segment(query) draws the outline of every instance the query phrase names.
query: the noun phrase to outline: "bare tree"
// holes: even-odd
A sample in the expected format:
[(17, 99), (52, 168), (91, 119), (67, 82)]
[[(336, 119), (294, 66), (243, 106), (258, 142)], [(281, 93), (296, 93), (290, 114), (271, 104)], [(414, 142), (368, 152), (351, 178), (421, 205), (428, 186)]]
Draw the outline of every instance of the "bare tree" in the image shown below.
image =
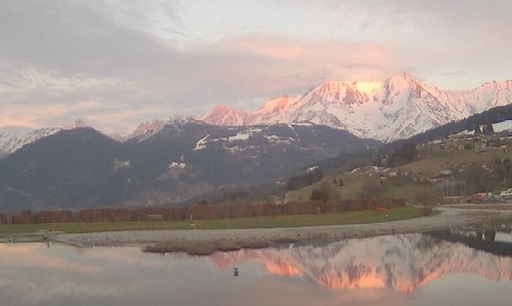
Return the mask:
[(432, 186), (425, 186), (420, 189), (416, 192), (414, 196), (415, 202), (423, 206), (423, 209), (424, 215), (430, 215), (435, 211), (435, 207), (439, 201), (440, 197), (436, 189)]

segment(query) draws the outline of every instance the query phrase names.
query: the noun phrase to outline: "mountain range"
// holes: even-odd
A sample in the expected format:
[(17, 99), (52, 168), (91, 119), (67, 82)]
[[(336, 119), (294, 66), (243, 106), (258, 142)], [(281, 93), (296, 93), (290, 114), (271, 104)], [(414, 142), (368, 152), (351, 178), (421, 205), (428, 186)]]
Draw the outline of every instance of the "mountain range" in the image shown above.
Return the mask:
[[(0, 210), (14, 211), (26, 208), (37, 210), (136, 205), (164, 205), (183, 201), (224, 188), (245, 188), (261, 182), (274, 183), (326, 159), (347, 157), (342, 153), (359, 154), (363, 151), (369, 152), (382, 146), (382, 142), (405, 138), (413, 135), (431, 137), (421, 131), (436, 131), (435, 136), (461, 131), (476, 123), (482, 124), (493, 118), (493, 122), (511, 118), (512, 81), (487, 83), (472, 91), (453, 93), (446, 93), (419, 81), (406, 74), (400, 74), (382, 82), (329, 82), (313, 88), (300, 97), (286, 96), (268, 101), (259, 111), (245, 112), (221, 106), (216, 107), (212, 113), (199, 119), (188, 117), (175, 117), (166, 122), (159, 120), (142, 123), (128, 136), (102, 134), (80, 120), (64, 128), (47, 128), (36, 130), (19, 127), (0, 127)], [(474, 122), (459, 119), (477, 113), (481, 116)], [(441, 125), (450, 121), (450, 128)]]
[[(63, 130), (69, 130), (79, 128), (94, 128), (81, 119), (78, 119), (73, 122), (63, 127), (49, 127), (36, 129), (20, 126), (10, 126), (0, 127), (0, 159), (7, 155), (12, 153), (19, 149), (25, 145), (56, 133)], [(127, 135), (123, 135), (119, 133), (104, 134), (113, 139), (121, 142), (146, 134), (150, 134), (155, 131), (160, 129), (167, 123), (163, 120), (156, 119), (156, 120), (140, 123), (133, 132)]]
[(500, 82), (490, 81), (472, 90), (461, 92), (445, 92), (437, 88), (417, 80), (408, 74), (402, 73), (381, 82), (347, 82), (331, 81), (312, 88), (299, 97), (285, 96), (269, 100), (257, 111), (249, 112), (233, 109), (223, 105), (218, 105), (208, 114), (200, 118), (206, 122), (217, 125), (236, 126), (272, 123), (311, 122), (349, 131), (358, 137), (376, 139), (387, 143), (399, 139), (405, 139), (433, 128), (483, 112), (494, 107), (506, 105), (512, 103), (512, 80)]
[[(472, 90), (455, 92), (442, 90), (417, 80), (408, 74), (403, 73), (382, 81), (360, 82), (330, 81), (310, 89), (301, 96), (283, 96), (268, 100), (259, 110), (250, 112), (235, 109), (219, 104), (207, 115), (195, 118), (213, 125), (228, 126), (241, 126), (308, 122), (348, 131), (358, 137), (368, 139), (374, 139), (384, 142), (390, 142), (401, 139), (405, 139), (448, 123), (460, 120), (496, 107), (510, 104), (512, 100), (512, 80), (498, 82), (490, 81)], [(36, 130), (25, 127), (0, 127), (0, 158), (15, 151), (26, 144), (64, 129), (90, 126), (79, 119), (63, 128), (49, 127)], [(140, 123), (132, 133), (122, 135), (118, 133), (108, 134), (113, 139), (123, 141), (162, 129), (165, 124), (165, 120), (156, 120)]]
[(355, 152), (379, 147), (383, 144), (374, 140), (363, 140), (345, 131), (308, 123), (300, 124), (277, 124), (243, 127), (225, 127), (212, 125), (190, 118), (175, 118), (163, 126), (122, 142), (110, 138), (91, 128), (65, 129), (39, 139), (0, 159), (0, 211), (16, 211), (22, 209), (75, 209), (87, 207), (105, 207), (135, 205), (169, 205), (186, 200), (204, 193), (230, 187), (247, 187), (262, 182), (275, 182), (314, 164), (320, 160), (333, 157), (342, 152)]

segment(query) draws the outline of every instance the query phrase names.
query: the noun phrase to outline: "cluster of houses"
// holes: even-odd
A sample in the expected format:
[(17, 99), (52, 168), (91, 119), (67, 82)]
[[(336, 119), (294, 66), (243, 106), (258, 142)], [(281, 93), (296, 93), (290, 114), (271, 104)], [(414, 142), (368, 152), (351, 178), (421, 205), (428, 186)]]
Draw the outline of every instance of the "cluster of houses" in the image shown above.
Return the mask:
[(464, 131), (456, 134), (452, 134), (443, 139), (438, 139), (423, 143), (418, 145), (418, 149), (425, 149), (433, 151), (452, 150), (474, 150), (478, 152), (485, 152), (489, 150), (503, 150), (507, 153), (507, 145), (512, 145), (512, 131), (508, 130), (505, 130), (498, 133), (488, 134), (476, 134), (473, 132)]
[[(428, 174), (420, 172), (399, 170), (399, 168), (374, 167), (358, 168), (352, 171), (366, 176), (373, 177), (377, 176), (382, 180), (391, 180), (398, 181), (402, 184), (406, 184), (410, 183), (435, 185), (440, 196), (443, 197), (466, 197), (469, 201), (480, 202), (500, 201), (502, 199), (486, 193), (475, 195), (470, 195), (467, 185), (466, 180), (460, 179), (463, 172), (467, 170), (468, 164), (462, 162), (448, 165), (436, 173), (432, 174)], [(505, 130), (498, 133), (486, 134), (476, 134), (472, 132), (464, 132), (450, 135), (443, 139), (438, 139), (418, 144), (416, 148), (421, 152), (436, 152), (460, 150), (472, 150), (478, 153), (484, 154), (492, 151), (500, 151), (500, 153), (508, 153), (508, 149), (512, 144), (512, 130)], [(491, 166), (484, 163), (480, 165), (483, 171), (488, 172), (495, 171)]]

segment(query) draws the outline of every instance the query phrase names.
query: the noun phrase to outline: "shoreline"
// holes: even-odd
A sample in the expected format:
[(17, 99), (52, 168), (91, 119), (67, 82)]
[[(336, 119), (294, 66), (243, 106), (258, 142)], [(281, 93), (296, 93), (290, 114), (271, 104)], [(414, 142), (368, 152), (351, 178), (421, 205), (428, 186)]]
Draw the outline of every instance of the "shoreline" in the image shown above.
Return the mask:
[(441, 212), (435, 215), (397, 221), (363, 224), (322, 226), (287, 228), (228, 229), (204, 230), (197, 229), (185, 230), (150, 230), (103, 232), (75, 234), (56, 234), (48, 239), (57, 243), (65, 243), (79, 247), (120, 246), (136, 246), (141, 247), (143, 251), (163, 253), (170, 252), (183, 252), (193, 255), (206, 255), (218, 251), (226, 251), (244, 248), (261, 248), (278, 244), (328, 242), (346, 239), (371, 237), (394, 234), (419, 233), (456, 228), (466, 227), (484, 222), (499, 222), (512, 221), (512, 210), (462, 208), (452, 206), (440, 208)]

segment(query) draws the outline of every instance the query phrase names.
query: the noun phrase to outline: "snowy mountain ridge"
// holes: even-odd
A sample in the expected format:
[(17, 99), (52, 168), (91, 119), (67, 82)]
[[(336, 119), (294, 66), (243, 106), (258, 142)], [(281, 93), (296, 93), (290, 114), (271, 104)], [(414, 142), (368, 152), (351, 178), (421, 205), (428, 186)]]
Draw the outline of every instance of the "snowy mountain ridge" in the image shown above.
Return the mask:
[[(8, 126), (0, 127), (0, 159), (8, 155), (13, 153), (25, 145), (36, 141), (40, 139), (54, 134), (63, 130), (70, 130), (80, 128), (95, 128), (81, 119), (78, 119), (73, 122), (63, 127), (50, 127), (37, 129), (21, 126)], [(150, 137), (165, 126), (166, 122), (162, 120), (156, 119), (156, 120), (140, 123), (132, 133), (123, 135), (118, 133), (103, 133), (113, 139), (120, 142), (133, 138), (137, 138), (144, 139)]]
[[(120, 141), (136, 138), (141, 141), (160, 131), (166, 125), (179, 126), (194, 120), (204, 121), (209, 124), (227, 126), (264, 125), (280, 123), (304, 123), (309, 122), (347, 131), (361, 138), (375, 139), (386, 142), (407, 138), (436, 127), (480, 113), (494, 107), (506, 105), (512, 103), (512, 80), (487, 82), (474, 89), (463, 92), (442, 91), (435, 87), (419, 81), (403, 72), (384, 81), (371, 81), (367, 82), (355, 81), (348, 82), (338, 81), (330, 81), (310, 89), (301, 96), (283, 96), (269, 100), (258, 110), (250, 112), (230, 108), (219, 104), (208, 114), (195, 120), (191, 117), (179, 116), (172, 117), (167, 120), (157, 120), (142, 122), (131, 134), (108, 134), (111, 138)], [(44, 128), (36, 130), (24, 127), (0, 127), (0, 158), (12, 153), (27, 144), (62, 130), (91, 126), (79, 119), (64, 128), (54, 127)]]
[(384, 81), (356, 82), (329, 81), (313, 88), (300, 97), (285, 96), (267, 101), (259, 110), (252, 112), (237, 110), (221, 105), (216, 106), (211, 113), (199, 118), (211, 124), (233, 126), (272, 123), (286, 123), (307, 121), (349, 131), (359, 137), (376, 139), (386, 142), (407, 138), (433, 128), (480, 113), (493, 107), (506, 105), (512, 102), (512, 80), (500, 82), (488, 82), (475, 89), (465, 92), (444, 92), (435, 87), (419, 81), (404, 72)]
[(62, 130), (62, 128), (54, 127), (45, 128), (34, 130), (29, 128), (23, 127), (17, 127), (9, 126), (0, 128), (0, 158), (12, 153), (17, 150), (24, 146), (37, 140), (54, 134)]

